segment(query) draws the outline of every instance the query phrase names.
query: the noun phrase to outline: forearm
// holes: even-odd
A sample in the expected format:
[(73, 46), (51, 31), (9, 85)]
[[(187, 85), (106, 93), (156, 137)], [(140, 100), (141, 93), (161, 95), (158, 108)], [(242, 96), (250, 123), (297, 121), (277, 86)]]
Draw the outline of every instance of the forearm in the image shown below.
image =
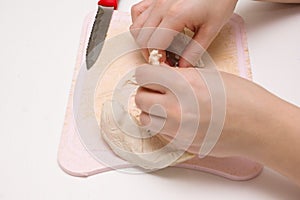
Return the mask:
[(273, 115), (268, 118), (260, 125), (264, 126), (256, 126), (259, 128), (256, 133), (251, 134), (253, 141), (256, 141), (257, 146), (253, 146), (253, 150), (248, 152), (249, 157), (251, 157), (256, 160), (273, 169), (295, 181), (300, 186), (300, 155), (299, 157), (300, 149), (300, 109), (279, 99), (276, 100), (279, 101), (274, 103), (272, 110)]
[(245, 124), (245, 129), (242, 133), (244, 136), (241, 141), (242, 141), (243, 149), (239, 151), (245, 156), (251, 159), (261, 163), (277, 171), (300, 185), (300, 110), (299, 108), (280, 99), (269, 93), (264, 99), (260, 99), (261, 101), (265, 101), (260, 108), (262, 110), (256, 114), (252, 120), (248, 122), (248, 125)]
[(271, 2), (278, 3), (300, 3), (300, 0), (256, 0), (259, 1)]
[(211, 155), (220, 156), (242, 156), (261, 163), (271, 168), (288, 177), (300, 186), (300, 108), (289, 103), (277, 97), (258, 85), (246, 80), (222, 72), (222, 75), (226, 91), (227, 101), (226, 118), (222, 134)]

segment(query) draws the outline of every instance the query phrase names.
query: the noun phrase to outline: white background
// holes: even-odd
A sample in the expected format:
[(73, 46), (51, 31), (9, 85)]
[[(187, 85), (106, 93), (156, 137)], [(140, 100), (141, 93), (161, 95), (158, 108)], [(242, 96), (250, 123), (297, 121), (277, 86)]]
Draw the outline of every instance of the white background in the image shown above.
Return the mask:
[[(76, 0), (45, 1), (37, 0), (18, 1), (0, 0), (0, 7), (0, 123), (0, 199), (136, 199), (257, 199), (300, 199), (300, 189), (281, 176), (267, 169), (257, 178), (247, 182), (234, 182), (215, 176), (195, 171), (179, 169), (166, 169), (152, 174), (134, 175), (123, 174), (118, 172), (109, 172), (86, 178), (78, 178), (67, 175), (60, 169), (57, 163), (57, 151), (67, 103), (80, 36), (82, 23), (87, 13), (96, 9), (96, 0)], [(254, 81), (260, 84), (284, 99), (300, 106), (299, 78), (300, 72), (300, 6), (271, 4), (246, 0), (242, 0), (238, 5), (236, 10), (245, 20), (247, 30), (251, 63), (253, 67)], [(120, 0), (120, 10), (129, 11), (131, 6), (136, 0)]]

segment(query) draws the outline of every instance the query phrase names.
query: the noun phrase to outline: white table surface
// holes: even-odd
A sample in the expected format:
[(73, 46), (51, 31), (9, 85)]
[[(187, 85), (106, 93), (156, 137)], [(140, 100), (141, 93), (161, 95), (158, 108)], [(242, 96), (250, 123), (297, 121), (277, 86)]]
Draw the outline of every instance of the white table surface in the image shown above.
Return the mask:
[[(247, 182), (234, 182), (215, 176), (195, 171), (179, 169), (166, 169), (153, 174), (133, 175), (116, 172), (109, 172), (86, 178), (78, 178), (67, 175), (59, 167), (57, 163), (57, 152), (76, 57), (83, 20), (86, 14), (96, 8), (96, 0), (76, 0), (44, 1), (36, 0), (18, 1), (0, 0), (0, 58), (1, 62), (0, 73), (0, 132), (1, 136), (0, 145), (0, 199), (136, 199), (245, 199), (300, 199), (300, 189), (280, 175), (267, 169), (257, 178)], [(300, 93), (298, 88), (300, 71), (300, 6), (270, 4), (246, 0), (240, 0), (236, 12), (243, 16), (247, 27), (249, 48), (254, 80), (287, 101), (300, 105)], [(129, 11), (131, 6), (136, 0), (120, 0), (120, 10)]]

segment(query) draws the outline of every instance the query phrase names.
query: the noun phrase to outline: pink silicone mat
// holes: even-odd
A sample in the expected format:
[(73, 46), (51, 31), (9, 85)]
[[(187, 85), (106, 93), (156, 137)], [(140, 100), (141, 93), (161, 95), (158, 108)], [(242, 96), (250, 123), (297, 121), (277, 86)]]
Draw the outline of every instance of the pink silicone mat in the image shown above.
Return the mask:
[[(68, 105), (66, 110), (65, 119), (58, 151), (58, 162), (61, 168), (67, 173), (73, 176), (85, 177), (119, 168), (125, 168), (129, 166), (106, 166), (105, 164), (97, 162), (88, 152), (81, 143), (76, 129), (76, 125), (73, 116), (73, 94), (78, 73), (81, 65), (84, 60), (85, 52), (95, 13), (92, 13), (87, 16), (83, 25), (79, 49), (70, 92), (69, 97)], [(234, 15), (213, 43), (210, 48), (218, 52), (215, 56), (221, 58), (222, 62), (220, 69), (221, 70), (237, 74), (245, 78), (251, 79), (251, 73), (246, 38), (243, 21), (240, 16)], [(197, 157), (172, 167), (178, 167), (192, 169), (207, 172), (225, 177), (234, 180), (248, 180), (259, 175), (263, 168), (259, 163), (253, 162), (244, 158), (237, 157), (219, 158), (208, 156), (202, 159)], [(114, 12), (110, 29), (124, 29), (130, 22), (130, 16), (128, 13)], [(107, 146), (106, 150), (111, 151)]]

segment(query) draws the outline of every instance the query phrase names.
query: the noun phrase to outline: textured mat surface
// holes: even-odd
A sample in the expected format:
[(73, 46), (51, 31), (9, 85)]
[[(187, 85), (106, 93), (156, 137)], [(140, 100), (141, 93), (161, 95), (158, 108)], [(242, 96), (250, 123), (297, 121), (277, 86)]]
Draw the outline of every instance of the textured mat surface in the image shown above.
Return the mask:
[[(61, 139), (58, 152), (58, 162), (62, 169), (70, 175), (84, 177), (111, 170), (118, 168), (125, 168), (128, 166), (106, 166), (105, 164), (97, 162), (87, 151), (81, 143), (76, 128), (76, 124), (73, 117), (73, 97), (74, 89), (78, 73), (85, 56), (85, 51), (91, 28), (94, 18), (94, 12), (87, 16), (82, 29), (82, 34), (71, 88), (65, 118)], [(220, 70), (235, 74), (251, 80), (251, 70), (249, 60), (247, 44), (243, 21), (240, 16), (234, 15), (229, 22), (224, 27), (218, 36), (211, 45), (208, 51)], [(261, 165), (243, 158), (232, 157), (228, 158), (220, 158), (208, 157), (201, 159), (196, 157), (183, 163), (179, 164), (173, 167), (180, 167), (203, 171), (219, 175), (234, 180), (248, 180), (258, 175), (262, 169)], [(128, 30), (131, 21), (129, 13), (115, 12), (109, 29), (108, 38)], [(103, 146), (104, 151), (111, 151), (107, 146)]]

